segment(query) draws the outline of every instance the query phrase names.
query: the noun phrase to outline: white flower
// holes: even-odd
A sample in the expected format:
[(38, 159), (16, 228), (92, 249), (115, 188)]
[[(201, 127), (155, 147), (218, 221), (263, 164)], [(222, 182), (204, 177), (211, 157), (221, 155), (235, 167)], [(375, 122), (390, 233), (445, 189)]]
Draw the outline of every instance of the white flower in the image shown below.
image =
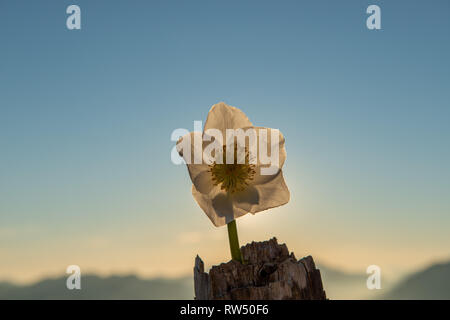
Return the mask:
[[(215, 226), (222, 226), (249, 212), (253, 214), (265, 210), (283, 205), (289, 201), (290, 195), (281, 170), (286, 158), (285, 139), (278, 130), (258, 127), (254, 127), (245, 114), (240, 110), (222, 102), (213, 106), (209, 112), (203, 132), (193, 132), (181, 138), (177, 143), (177, 149), (180, 155), (184, 158), (187, 165), (190, 177), (193, 183), (192, 194), (199, 205), (208, 216)], [(255, 160), (249, 153), (249, 148), (245, 147), (245, 162), (241, 163), (235, 160), (237, 152), (234, 152), (235, 156), (234, 164), (226, 164), (225, 156), (227, 143), (222, 143), (223, 153), (223, 162), (210, 158), (204, 159), (203, 153), (208, 145), (215, 141), (206, 132), (212, 132), (207, 129), (218, 129), (226, 140), (226, 129), (244, 129), (255, 128), (258, 150), (263, 146), (268, 150), (278, 150), (278, 162), (270, 165), (275, 169), (271, 175), (261, 174), (261, 169), (271, 166), (261, 160), (259, 156)], [(185, 151), (186, 147), (190, 148), (190, 153)], [(266, 130), (266, 136), (260, 133)], [(237, 150), (236, 142), (233, 149)], [(273, 134), (277, 138), (273, 140)], [(198, 155), (202, 155), (200, 161)], [(197, 161), (193, 162), (196, 156)]]

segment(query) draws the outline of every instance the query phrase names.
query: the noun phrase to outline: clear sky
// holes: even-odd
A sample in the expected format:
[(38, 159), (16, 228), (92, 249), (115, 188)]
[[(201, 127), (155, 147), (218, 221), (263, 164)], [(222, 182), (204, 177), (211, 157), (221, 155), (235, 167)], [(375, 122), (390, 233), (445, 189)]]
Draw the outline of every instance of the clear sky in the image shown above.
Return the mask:
[[(369, 264), (378, 264), (386, 274), (396, 275), (434, 261), (450, 258), (450, 82), (449, 1), (440, 1), (162, 1), (25, 1), (1, 0), (0, 13), (0, 279), (26, 281), (50, 274), (63, 274), (67, 265), (76, 264), (83, 270), (103, 273), (134, 272), (148, 276), (162, 275), (173, 276), (191, 273), (195, 255), (199, 253), (208, 265), (230, 259), (225, 227), (215, 228), (191, 197), (191, 183), (185, 167), (172, 165), (170, 133), (177, 128), (193, 129), (193, 120), (205, 120), (210, 106), (220, 101), (241, 108), (255, 125), (279, 128), (286, 138), (287, 159), (284, 174), (292, 196), (289, 205), (237, 220), (241, 243), (277, 237), (299, 256), (311, 254), (321, 263), (363, 273)], [(366, 29), (366, 7), (378, 3), (382, 13), (382, 30), (373, 31)], [(81, 6), (82, 29), (70, 31), (66, 28), (66, 7), (72, 3)]]

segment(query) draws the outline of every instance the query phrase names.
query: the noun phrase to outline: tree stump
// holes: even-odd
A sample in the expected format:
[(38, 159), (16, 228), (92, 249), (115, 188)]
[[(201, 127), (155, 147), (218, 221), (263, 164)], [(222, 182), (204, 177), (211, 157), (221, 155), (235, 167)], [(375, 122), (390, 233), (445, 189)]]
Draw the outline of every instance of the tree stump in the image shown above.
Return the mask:
[(204, 272), (204, 263), (198, 255), (195, 260), (194, 273), (194, 279), (195, 299), (200, 300), (318, 300), (325, 300), (326, 296), (323, 287), (320, 272), (316, 267), (312, 257), (308, 256), (297, 261), (293, 253), (289, 254), (286, 244), (278, 245), (276, 237), (264, 242), (253, 242), (241, 247), (241, 251), (244, 264), (233, 260), (212, 267), (208, 274)]

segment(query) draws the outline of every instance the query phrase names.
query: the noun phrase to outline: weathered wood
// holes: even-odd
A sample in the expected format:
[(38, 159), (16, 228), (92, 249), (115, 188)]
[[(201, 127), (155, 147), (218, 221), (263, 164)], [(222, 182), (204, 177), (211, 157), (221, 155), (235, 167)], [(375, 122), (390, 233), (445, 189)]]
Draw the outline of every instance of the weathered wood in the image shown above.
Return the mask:
[(209, 278), (208, 274), (204, 272), (204, 264), (200, 257), (197, 254), (195, 261), (194, 271), (195, 295), (199, 300), (209, 300), (210, 292), (210, 287)]
[(209, 273), (205, 273), (203, 262), (198, 255), (195, 260), (194, 277), (195, 298), (199, 300), (279, 300), (283, 299), (310, 300), (322, 300), (326, 298), (321, 279), (320, 271), (316, 268), (312, 257), (308, 256), (297, 261), (293, 253), (289, 254), (288, 247), (284, 244), (278, 245), (276, 237), (263, 242), (253, 242), (240, 248), (244, 264), (233, 260), (212, 267)]

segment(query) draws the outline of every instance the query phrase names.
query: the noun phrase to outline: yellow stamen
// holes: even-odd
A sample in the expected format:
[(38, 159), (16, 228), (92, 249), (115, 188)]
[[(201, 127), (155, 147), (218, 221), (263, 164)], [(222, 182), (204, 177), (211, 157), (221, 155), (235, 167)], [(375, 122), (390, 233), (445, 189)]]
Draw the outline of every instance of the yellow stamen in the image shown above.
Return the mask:
[(248, 186), (250, 181), (253, 180), (255, 173), (255, 165), (249, 163), (249, 153), (247, 149), (245, 151), (245, 160), (244, 164), (237, 164), (237, 147), (235, 143), (234, 150), (234, 164), (226, 164), (226, 146), (223, 146), (223, 163), (221, 164), (214, 162), (213, 164), (209, 165), (213, 183), (215, 186), (220, 185), (221, 189), (230, 193), (234, 193), (245, 190)]

